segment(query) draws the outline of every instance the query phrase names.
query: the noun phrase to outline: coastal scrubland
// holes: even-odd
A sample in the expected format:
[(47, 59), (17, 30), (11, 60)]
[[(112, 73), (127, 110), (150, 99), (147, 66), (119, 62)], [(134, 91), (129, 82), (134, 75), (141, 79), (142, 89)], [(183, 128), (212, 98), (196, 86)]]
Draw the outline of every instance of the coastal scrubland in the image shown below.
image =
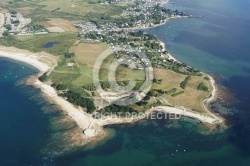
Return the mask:
[[(154, 90), (158, 90), (160, 89), (165, 92), (161, 95), (162, 94), (158, 92), (159, 98), (164, 98), (170, 103), (173, 105), (181, 107), (189, 108), (191, 110), (202, 113), (204, 109), (201, 103), (204, 99), (209, 97), (212, 90), (212, 88), (209, 81), (203, 78), (205, 77), (201, 76), (190, 76), (190, 80), (189, 81), (186, 85), (186, 87), (183, 91), (183, 89), (180, 85), (186, 78), (188, 76), (180, 74), (170, 70), (158, 69), (156, 68), (154, 69), (155, 73), (155, 79), (160, 80), (162, 81), (159, 83), (154, 83), (152, 89)], [(207, 86), (209, 90), (207, 92), (205, 91), (198, 91), (197, 88), (200, 83), (201, 82), (202, 82)], [(180, 92), (185, 92), (178, 95), (173, 95), (176, 94)]]

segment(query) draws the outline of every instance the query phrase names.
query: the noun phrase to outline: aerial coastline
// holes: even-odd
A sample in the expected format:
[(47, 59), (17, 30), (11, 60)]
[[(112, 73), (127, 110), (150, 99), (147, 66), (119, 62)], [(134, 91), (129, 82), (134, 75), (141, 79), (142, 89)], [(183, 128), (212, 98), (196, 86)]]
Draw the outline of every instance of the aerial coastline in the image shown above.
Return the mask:
[[(83, 140), (82, 145), (84, 145), (91, 141), (95, 140), (99, 140), (107, 136), (103, 127), (107, 125), (115, 124), (132, 123), (144, 119), (154, 111), (161, 112), (177, 114), (188, 117), (193, 118), (202, 122), (210, 124), (221, 124), (224, 120), (211, 112), (207, 107), (210, 102), (216, 99), (216, 88), (214, 79), (211, 76), (207, 75), (210, 79), (210, 82), (212, 86), (212, 92), (210, 98), (204, 99), (202, 104), (204, 108), (208, 113), (208, 115), (204, 115), (187, 109), (182, 107), (159, 106), (150, 108), (145, 112), (145, 116), (135, 117), (130, 118), (110, 117), (106, 117), (99, 119), (93, 118), (91, 114), (84, 112), (82, 108), (74, 105), (62, 97), (58, 95), (57, 91), (49, 85), (43, 82), (39, 81), (38, 77), (44, 74), (49, 71), (53, 71), (55, 63), (50, 61), (57, 61), (57, 58), (53, 59), (53, 55), (50, 57), (46, 57), (46, 55), (41, 56), (42, 53), (34, 53), (12, 47), (11, 48), (2, 46), (0, 48), (0, 57), (2, 57), (14, 60), (23, 62), (29, 65), (33, 66), (39, 70), (38, 75), (29, 77), (26, 83), (34, 87), (40, 89), (44, 97), (49, 101), (57, 105), (59, 108), (67, 113), (83, 132), (81, 140)], [(165, 24), (169, 19), (181, 17), (179, 15), (174, 17), (168, 18), (160, 24), (150, 27), (140, 26), (133, 28), (128, 28), (131, 30), (146, 28), (151, 28)], [(160, 45), (163, 47), (162, 51), (166, 51), (165, 45), (166, 44), (160, 41)], [(168, 58), (177, 61), (171, 54), (167, 53)], [(41, 59), (39, 58), (47, 58), (47, 62)], [(186, 16), (181, 16), (183, 17), (188, 17)]]
[[(84, 140), (82, 143), (83, 145), (87, 143), (91, 140), (98, 140), (106, 136), (105, 132), (102, 127), (107, 125), (116, 124), (132, 123), (145, 118), (146, 116), (128, 118), (112, 117), (108, 117), (100, 119), (95, 119), (90, 115), (86, 113), (79, 107), (74, 106), (70, 103), (58, 95), (54, 88), (47, 84), (39, 81), (37, 78), (52, 67), (47, 64), (43, 63), (38, 60), (39, 53), (33, 53), (18, 49), (5, 47), (1, 46), (0, 49), (0, 57), (6, 58), (17, 61), (23, 62), (36, 68), (40, 71), (38, 75), (29, 77), (26, 82), (27, 84), (35, 87), (36, 88), (40, 89), (43, 95), (48, 101), (53, 103), (59, 106), (59, 108), (67, 113), (83, 131), (82, 138)], [(210, 124), (215, 124), (222, 123), (223, 119), (215, 115), (209, 111), (211, 116), (206, 116), (181, 108), (169, 107), (163, 106), (159, 106), (146, 111), (147, 116), (154, 111), (157, 111), (169, 113), (180, 114), (180, 115), (196, 119), (202, 122)], [(216, 89), (214, 84), (215, 82), (211, 76), (209, 76), (211, 83), (213, 87), (213, 91), (210, 97), (204, 100), (205, 105), (204, 105), (206, 109), (207, 104), (215, 99), (216, 93)]]

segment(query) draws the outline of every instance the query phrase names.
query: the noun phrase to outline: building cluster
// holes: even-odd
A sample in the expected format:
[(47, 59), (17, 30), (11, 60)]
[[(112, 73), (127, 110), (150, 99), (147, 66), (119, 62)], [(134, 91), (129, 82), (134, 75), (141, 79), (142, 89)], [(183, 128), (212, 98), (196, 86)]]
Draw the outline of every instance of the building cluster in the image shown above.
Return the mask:
[(81, 23), (75, 24), (75, 26), (81, 29), (81, 34), (86, 34), (92, 32), (102, 33), (100, 32), (102, 31), (104, 31), (99, 28), (98, 29), (96, 24), (91, 22), (86, 22), (88, 23)]
[[(176, 68), (176, 70), (183, 69), (184, 66), (181, 66), (181, 64), (176, 64), (171, 61), (163, 56), (165, 54), (159, 46), (159, 42), (157, 41), (151, 42), (154, 38), (142, 34), (132, 35), (125, 28), (130, 28), (138, 26), (144, 26), (148, 27), (154, 24), (159, 24), (167, 18), (169, 14), (174, 16), (179, 15), (183, 16), (185, 14), (176, 10), (174, 11), (161, 7), (168, 1), (164, 0), (134, 0), (132, 6), (127, 10), (123, 13), (124, 18), (129, 18), (108, 23), (99, 23), (95, 21), (91, 22), (83, 23), (75, 25), (81, 29), (81, 34), (83, 34), (86, 40), (96, 42), (100, 41), (105, 42), (109, 44), (111, 49), (113, 49), (114, 55), (118, 62), (122, 64), (127, 64), (131, 69), (135, 69), (146, 70), (149, 66), (149, 58), (152, 65), (157, 66)], [(152, 53), (151, 58), (143, 57), (143, 53)], [(184, 70), (183, 73), (188, 71)]]
[(95, 32), (97, 34), (102, 34), (107, 32), (108, 31), (115, 31), (123, 29), (137, 27), (137, 28), (150, 27), (156, 24), (162, 24), (168, 18), (172, 16), (180, 15), (181, 16), (185, 16), (185, 14), (176, 10), (173, 11), (169, 9), (162, 7), (163, 5), (164, 4), (168, 2), (167, 0), (134, 0), (129, 2), (132, 3), (131, 7), (126, 10), (122, 13), (123, 19), (119, 19), (112, 22), (106, 23), (100, 23), (96, 21), (84, 23), (76, 24), (75, 26), (80, 28), (81, 30), (81, 34), (87, 34), (91, 32)]
[[(122, 13), (123, 19), (119, 19), (112, 22), (106, 23), (100, 23), (96, 21), (90, 22), (85, 23), (75, 24), (75, 26), (81, 29), (81, 34), (87, 34), (91, 32), (95, 32), (97, 34), (102, 34), (107, 32), (108, 31), (115, 31), (123, 29), (136, 27), (140, 28), (146, 27), (150, 27), (156, 24), (162, 24), (168, 18), (172, 16), (180, 15), (181, 16), (185, 16), (185, 14), (176, 10), (173, 11), (169, 9), (162, 7), (163, 5), (164, 4), (168, 2), (168, 0), (133, 0), (128, 3), (132, 3), (131, 7), (126, 10)], [(111, 1), (114, 2), (120, 2), (122, 1), (114, 0), (116, 1)]]
[(159, 7), (166, 3), (169, 1), (163, 0), (137, 0), (129, 9), (125, 10), (122, 14), (122, 16), (127, 17), (132, 17), (136, 18), (135, 22), (136, 26), (143, 26), (141, 25), (147, 26), (151, 26), (153, 23), (149, 21), (152, 17), (154, 15), (158, 17), (159, 19), (159, 20), (158, 24), (163, 22), (169, 15), (171, 13), (166, 13), (167, 10), (166, 9), (162, 11), (163, 7)]
[(142, 70), (147, 67), (149, 66), (149, 62), (147, 56), (142, 53), (140, 48), (133, 48), (129, 45), (123, 45), (119, 48), (120, 52), (119, 50), (118, 52), (116, 48), (112, 46), (113, 50), (114, 51), (118, 62), (122, 64), (127, 64), (129, 68), (134, 69)]
[(116, 30), (120, 28), (127, 28), (130, 26), (126, 23), (122, 23), (120, 24), (113, 22), (115, 23), (96, 24), (98, 23), (90, 22), (86, 22), (88, 23), (83, 23), (75, 24), (75, 26), (81, 29), (81, 34), (87, 34), (91, 32), (95, 32), (97, 34), (102, 34), (109, 31)]
[(2, 33), (8, 30), (11, 33), (18, 33), (22, 32), (22, 29), (26, 26), (31, 23), (31, 19), (29, 18), (24, 18), (22, 14), (18, 13), (5, 13), (5, 26), (4, 26), (0, 29), (0, 33)]
[(122, 16), (138, 16), (142, 14), (147, 15), (151, 14), (150, 13), (149, 11), (154, 7), (158, 5), (162, 5), (168, 2), (167, 0), (139, 0), (135, 1), (134, 5), (132, 5), (132, 7), (123, 12)]
[(20, 35), (38, 34), (44, 34), (49, 33), (40, 25), (36, 25), (28, 26), (31, 22), (32, 21), (31, 18), (27, 18), (23, 17), (23, 15), (19, 13), (11, 11), (13, 12), (4, 13), (4, 27), (3, 25), (0, 29), (0, 34), (6, 33), (7, 32), (11, 34)]

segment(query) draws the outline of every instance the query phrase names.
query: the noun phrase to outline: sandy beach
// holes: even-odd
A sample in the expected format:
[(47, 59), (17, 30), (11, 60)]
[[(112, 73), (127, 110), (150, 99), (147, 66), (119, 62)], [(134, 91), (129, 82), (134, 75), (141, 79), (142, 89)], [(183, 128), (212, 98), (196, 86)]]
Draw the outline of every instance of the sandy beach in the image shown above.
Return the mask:
[(209, 110), (209, 107), (208, 109), (210, 103), (216, 100), (217, 96), (217, 90), (216, 83), (213, 77), (207, 74), (203, 73), (205, 76), (206, 74), (207, 78), (208, 76), (213, 89), (211, 93), (211, 96), (209, 98), (205, 99), (204, 99), (202, 104), (205, 110), (212, 116), (220, 123), (221, 123), (225, 120), (221, 117), (218, 116), (220, 115), (216, 115)]
[[(160, 45), (163, 47), (162, 51), (167, 51), (166, 46), (164, 42), (160, 41)], [(173, 59), (174, 61), (178, 61), (169, 53), (167, 53), (167, 55), (169, 59)]]
[(23, 62), (32, 66), (36, 68), (41, 72), (44, 72), (48, 70), (49, 68), (49, 66), (45, 64), (38, 61), (39, 55), (30, 55), (24, 52), (23, 53), (16, 50), (5, 47), (0, 46), (0, 57), (2, 57), (18, 61)]

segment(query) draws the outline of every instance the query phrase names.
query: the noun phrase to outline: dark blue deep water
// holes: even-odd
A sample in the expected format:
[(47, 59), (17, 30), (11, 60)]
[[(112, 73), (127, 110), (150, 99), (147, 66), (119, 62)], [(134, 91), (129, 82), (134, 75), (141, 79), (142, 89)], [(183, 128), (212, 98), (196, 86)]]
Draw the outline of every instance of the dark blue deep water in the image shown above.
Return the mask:
[(47, 117), (43, 114), (41, 110), (45, 103), (42, 101), (35, 101), (38, 91), (34, 89), (17, 83), (18, 82), (25, 77), (37, 72), (37, 70), (31, 67), (24, 64), (7, 60), (1, 58), (0, 61), (0, 148), (0, 165), (4, 166), (7, 165), (35, 165), (41, 162), (43, 155), (39, 152), (45, 145), (48, 137), (49, 127), (49, 121)]
[(224, 93), (225, 100), (219, 100), (212, 105), (214, 109), (227, 118), (230, 126), (226, 131), (207, 133), (206, 129), (196, 121), (188, 119), (173, 122), (165, 121), (144, 121), (134, 125), (116, 126), (108, 127), (114, 131), (115, 135), (111, 138), (101, 143), (91, 150), (87, 150), (83, 148), (60, 157), (53, 158), (47, 157), (43, 150), (50, 142), (50, 138), (53, 133), (50, 126), (50, 120), (53, 115), (44, 113), (44, 107), (55, 110), (51, 105), (37, 97), (38, 91), (26, 86), (16, 84), (22, 78), (34, 73), (35, 69), (26, 66), (22, 69), (23, 64), (0, 59), (0, 165), (54, 165), (91, 166), (106, 165), (110, 166), (145, 165), (184, 166), (219, 166), (223, 165), (234, 166), (250, 166), (250, 83), (250, 20), (249, 16), (250, 0), (211, 0), (207, 1), (195, 0), (172, 0), (173, 4), (168, 6), (174, 9), (179, 9), (195, 16), (201, 16), (201, 18), (179, 19), (171, 20), (168, 24), (146, 31), (158, 36), (163, 41), (167, 43), (167, 48), (179, 61), (184, 62), (205, 72), (215, 75), (217, 82)]

